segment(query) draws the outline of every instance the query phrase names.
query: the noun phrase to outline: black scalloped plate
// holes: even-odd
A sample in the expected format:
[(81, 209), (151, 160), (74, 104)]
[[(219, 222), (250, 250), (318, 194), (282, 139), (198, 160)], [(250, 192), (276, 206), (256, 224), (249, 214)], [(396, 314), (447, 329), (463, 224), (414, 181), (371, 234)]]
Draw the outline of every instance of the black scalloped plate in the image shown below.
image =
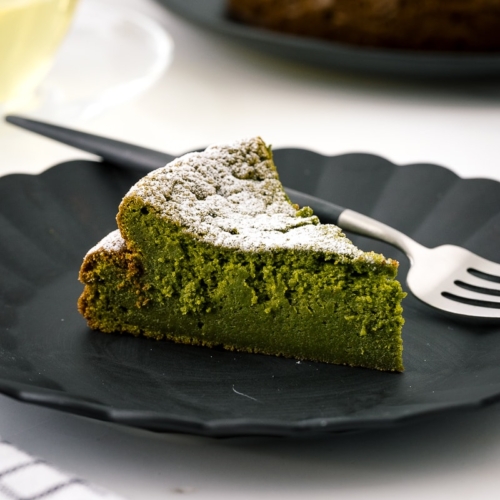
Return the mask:
[(262, 52), (293, 60), (330, 68), (366, 73), (415, 78), (471, 78), (500, 76), (500, 53), (465, 53), (394, 50), (362, 47), (310, 38), (293, 36), (250, 27), (229, 20), (225, 14), (225, 0), (156, 0), (167, 8), (191, 22)]
[[(39, 175), (9, 175), (0, 179), (0, 391), (20, 400), (123, 424), (161, 431), (173, 431), (215, 436), (251, 435), (291, 435), (385, 427), (443, 412), (478, 407), (500, 399), (500, 326), (447, 319), (410, 296), (405, 300), (404, 355), (406, 373), (398, 374), (226, 351), (92, 332), (76, 310), (76, 301), (83, 288), (77, 280), (78, 268), (86, 251), (116, 226), (114, 219), (120, 199), (139, 176), (102, 163), (75, 161), (56, 166)], [(492, 260), (500, 261), (500, 183), (488, 179), (461, 179), (447, 169), (432, 165), (397, 166), (377, 156), (358, 154), (327, 157), (302, 149), (282, 149), (274, 153), (284, 184), (350, 207), (401, 229), (425, 245), (432, 246), (447, 242), (462, 245)], [(378, 250), (401, 261), (401, 279), (409, 268), (405, 257), (387, 245), (358, 237), (353, 240), (363, 248)]]

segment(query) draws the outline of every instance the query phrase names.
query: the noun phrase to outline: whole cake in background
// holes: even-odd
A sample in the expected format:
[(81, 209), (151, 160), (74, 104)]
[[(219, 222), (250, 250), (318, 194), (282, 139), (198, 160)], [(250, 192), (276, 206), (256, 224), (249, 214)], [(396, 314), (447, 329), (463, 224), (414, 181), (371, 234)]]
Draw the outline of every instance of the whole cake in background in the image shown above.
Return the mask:
[(227, 0), (228, 15), (233, 19), (254, 26), (290, 34), (321, 38), (355, 45), (407, 49), (443, 51), (500, 51), (500, 0)]
[(78, 306), (90, 327), (105, 332), (123, 332), (185, 343), (334, 363), (394, 371), (403, 371), (401, 330), (403, 323), (401, 301), (405, 294), (396, 278), (398, 263), (379, 254), (358, 250), (336, 225), (321, 224), (310, 208), (292, 205), (281, 185), (270, 149), (259, 137), (226, 145), (212, 146), (203, 152), (188, 154), (149, 174), (132, 187), (121, 203), (117, 218), (119, 230), (114, 231), (87, 253), (80, 272), (80, 280), (86, 285)]

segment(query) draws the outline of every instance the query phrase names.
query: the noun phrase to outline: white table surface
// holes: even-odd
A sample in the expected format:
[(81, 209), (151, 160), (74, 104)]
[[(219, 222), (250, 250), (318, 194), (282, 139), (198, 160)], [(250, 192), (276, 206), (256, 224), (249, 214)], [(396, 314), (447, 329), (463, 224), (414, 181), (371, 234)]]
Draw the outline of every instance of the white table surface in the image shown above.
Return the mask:
[[(125, 0), (127, 4), (157, 18), (175, 40), (174, 63), (157, 84), (141, 97), (84, 123), (73, 124), (81, 129), (177, 154), (201, 146), (257, 134), (276, 147), (299, 146), (327, 154), (366, 152), (378, 154), (398, 163), (430, 162), (444, 165), (464, 177), (487, 177), (500, 180), (498, 133), (500, 129), (500, 87), (498, 82), (427, 84), (351, 76), (274, 59), (233, 44), (222, 38), (199, 30), (169, 13), (151, 0)], [(396, 429), (311, 439), (244, 438), (221, 440), (169, 434), (161, 435), (96, 421), (30, 405), (0, 395), (0, 435), (23, 449), (130, 499), (152, 500), (182, 496), (203, 499), (255, 498), (422, 499), (488, 499), (500, 496), (500, 405), (407, 425)], [(37, 173), (61, 161), (90, 156), (0, 123), (0, 173)]]

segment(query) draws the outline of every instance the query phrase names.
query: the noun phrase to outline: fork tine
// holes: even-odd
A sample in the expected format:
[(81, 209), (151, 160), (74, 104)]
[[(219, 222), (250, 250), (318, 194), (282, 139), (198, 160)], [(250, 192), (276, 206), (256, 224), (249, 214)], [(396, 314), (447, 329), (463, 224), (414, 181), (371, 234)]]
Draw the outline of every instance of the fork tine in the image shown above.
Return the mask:
[(469, 267), (483, 273), (498, 277), (500, 281), (500, 264), (483, 258), (474, 254), (474, 259), (470, 263)]
[(476, 276), (466, 272), (464, 272), (456, 279), (459, 280), (470, 285), (489, 289), (500, 292), (500, 283), (493, 282)]
[(428, 304), (439, 309), (455, 314), (479, 318), (500, 319), (500, 308), (480, 307), (482, 306), (473, 305), (443, 296), (440, 296), (435, 298), (432, 302), (428, 302)]
[(479, 292), (480, 291), (474, 291), (463, 288), (457, 285), (453, 285), (448, 288), (445, 291), (462, 298), (470, 300), (474, 300), (498, 304), (500, 307), (500, 296), (496, 295), (491, 295)]

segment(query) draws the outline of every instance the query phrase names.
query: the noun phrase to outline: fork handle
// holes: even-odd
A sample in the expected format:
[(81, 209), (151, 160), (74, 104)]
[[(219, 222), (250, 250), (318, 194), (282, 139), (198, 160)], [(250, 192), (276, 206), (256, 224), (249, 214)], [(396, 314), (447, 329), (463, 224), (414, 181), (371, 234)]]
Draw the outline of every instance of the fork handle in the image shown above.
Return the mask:
[(109, 163), (124, 168), (146, 173), (163, 166), (175, 158), (171, 155), (131, 144), (55, 125), (14, 115), (9, 115), (4, 118), (9, 123), (79, 149), (99, 156)]
[(414, 256), (426, 248), (403, 233), (385, 224), (360, 213), (326, 201), (296, 190), (285, 188), (286, 193), (294, 203), (311, 207), (315, 213), (323, 223), (329, 223), (337, 225), (343, 229), (358, 234), (376, 239), (387, 243), (400, 249), (413, 261)]

